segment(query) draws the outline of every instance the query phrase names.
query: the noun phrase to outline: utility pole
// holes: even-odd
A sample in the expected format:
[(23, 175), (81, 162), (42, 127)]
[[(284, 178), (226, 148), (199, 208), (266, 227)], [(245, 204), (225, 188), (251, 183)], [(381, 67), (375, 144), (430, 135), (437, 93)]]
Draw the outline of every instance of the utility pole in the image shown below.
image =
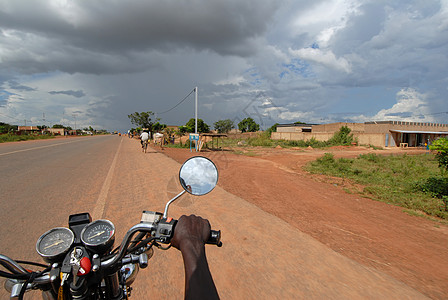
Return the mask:
[(198, 120), (198, 107), (197, 109), (198, 103), (198, 87), (195, 87), (195, 134), (199, 133), (198, 132), (197, 124)]
[(77, 135), (76, 126), (76, 114), (71, 115), (74, 117), (75, 125), (75, 129), (74, 127), (75, 133), (75, 135)]

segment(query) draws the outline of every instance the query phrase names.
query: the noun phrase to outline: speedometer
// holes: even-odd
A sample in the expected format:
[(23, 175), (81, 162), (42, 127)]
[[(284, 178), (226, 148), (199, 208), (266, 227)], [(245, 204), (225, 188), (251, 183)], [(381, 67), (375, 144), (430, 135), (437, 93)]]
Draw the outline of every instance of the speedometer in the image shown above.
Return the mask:
[(113, 246), (115, 235), (115, 228), (112, 222), (108, 220), (97, 220), (85, 226), (81, 233), (81, 240), (87, 248), (95, 252), (100, 253), (105, 252)]
[(58, 227), (50, 230), (43, 234), (38, 240), (36, 244), (36, 249), (40, 256), (41, 255), (46, 262), (53, 262), (63, 257), (65, 253), (69, 250), (74, 240), (74, 233), (70, 229), (62, 227)]

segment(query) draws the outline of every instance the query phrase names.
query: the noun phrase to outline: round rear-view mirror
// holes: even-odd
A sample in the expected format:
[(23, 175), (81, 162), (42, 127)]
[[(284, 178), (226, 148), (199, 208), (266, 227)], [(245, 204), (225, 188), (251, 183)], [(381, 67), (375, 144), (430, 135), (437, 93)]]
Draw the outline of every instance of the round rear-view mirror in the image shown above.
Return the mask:
[(212, 191), (216, 185), (218, 180), (218, 171), (214, 163), (209, 159), (205, 157), (200, 156), (196, 156), (189, 159), (184, 163), (180, 169), (179, 174), (179, 179), (181, 184), (185, 191), (189, 192), (190, 194), (199, 196), (204, 195)]

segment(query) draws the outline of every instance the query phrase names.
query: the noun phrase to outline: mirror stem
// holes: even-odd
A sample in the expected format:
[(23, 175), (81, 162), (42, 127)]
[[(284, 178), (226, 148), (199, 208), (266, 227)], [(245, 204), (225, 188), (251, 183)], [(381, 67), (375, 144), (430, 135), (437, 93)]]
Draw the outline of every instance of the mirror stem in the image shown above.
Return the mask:
[(178, 198), (183, 195), (186, 191), (184, 190), (181, 192), (170, 200), (170, 201), (167, 202), (163, 216), (163, 218), (167, 218), (168, 209), (170, 204), (176, 200)]

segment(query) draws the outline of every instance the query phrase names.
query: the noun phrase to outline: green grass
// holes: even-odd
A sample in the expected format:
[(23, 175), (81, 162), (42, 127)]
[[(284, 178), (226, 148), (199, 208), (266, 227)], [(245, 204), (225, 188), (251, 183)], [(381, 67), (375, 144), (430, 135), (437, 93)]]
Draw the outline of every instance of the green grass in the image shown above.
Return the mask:
[(15, 135), (7, 134), (3, 134), (1, 135), (0, 136), (0, 143), (9, 142), (22, 141), (31, 140), (42, 139), (46, 139), (53, 138), (53, 136), (41, 135)]
[(431, 178), (444, 178), (433, 155), (426, 154), (411, 156), (407, 155), (391, 156), (382, 156), (374, 154), (368, 154), (360, 155), (354, 159), (344, 159), (346, 158), (335, 159), (332, 154), (326, 153), (324, 156), (308, 164), (305, 168), (308, 172), (323, 174), (350, 179), (352, 181), (364, 187), (360, 193), (364, 196), (376, 200), (400, 206), (406, 209), (419, 212), (448, 220), (448, 213), (445, 208), (445, 202), (440, 198), (434, 197), (434, 194), (424, 192), (422, 188), (422, 183), (426, 183)]
[(310, 146), (314, 148), (323, 148), (331, 146), (326, 142), (322, 142), (318, 141), (313, 138), (309, 140), (305, 141), (301, 140), (297, 141), (279, 140), (273, 140), (268, 136), (261, 134), (257, 137), (253, 137), (244, 139), (239, 139), (225, 138), (219, 141), (219, 145), (225, 147), (229, 148), (248, 147), (259, 147), (274, 148), (278, 146), (285, 148), (290, 148), (295, 147), (306, 148)]

